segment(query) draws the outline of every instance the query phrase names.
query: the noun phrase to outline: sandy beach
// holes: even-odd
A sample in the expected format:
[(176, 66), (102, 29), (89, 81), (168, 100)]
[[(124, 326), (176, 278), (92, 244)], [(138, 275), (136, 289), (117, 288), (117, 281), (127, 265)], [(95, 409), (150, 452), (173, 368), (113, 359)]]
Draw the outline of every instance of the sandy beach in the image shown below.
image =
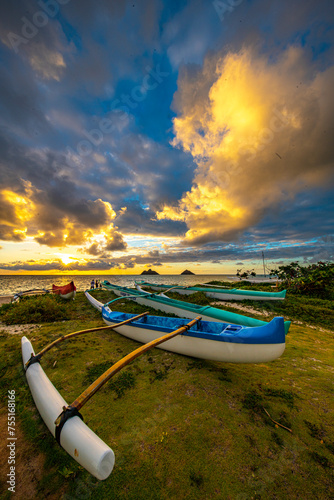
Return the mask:
[(0, 306), (4, 304), (10, 303), (13, 297), (12, 295), (3, 295), (5, 296), (0, 296)]

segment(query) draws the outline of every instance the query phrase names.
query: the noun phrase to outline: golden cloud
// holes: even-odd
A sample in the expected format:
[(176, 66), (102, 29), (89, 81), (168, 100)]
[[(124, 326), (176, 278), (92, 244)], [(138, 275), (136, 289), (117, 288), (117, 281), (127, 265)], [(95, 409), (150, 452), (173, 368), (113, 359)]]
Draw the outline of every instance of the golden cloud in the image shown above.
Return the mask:
[(333, 128), (334, 114), (331, 92), (334, 85), (334, 67), (317, 73), (307, 59), (301, 48), (291, 46), (274, 62), (250, 49), (206, 59), (202, 69), (195, 74), (192, 68), (184, 70), (180, 77), (174, 103), (178, 115), (174, 120), (175, 137), (172, 144), (191, 153), (198, 164), (191, 190), (184, 195), (177, 206), (164, 206), (157, 214), (158, 219), (184, 220), (189, 228), (184, 242), (193, 244), (221, 240), (229, 240), (259, 221), (263, 214), (301, 191), (316, 186), (326, 185), (330, 179), (333, 165), (333, 150), (329, 131)]
[(32, 238), (37, 242), (52, 247), (65, 247), (71, 245), (92, 245), (98, 240), (102, 251), (122, 250), (126, 249), (126, 244), (123, 240), (122, 234), (118, 232), (112, 221), (117, 216), (110, 203), (100, 199), (94, 200), (81, 200), (66, 209), (61, 207), (61, 203), (56, 207), (45, 197), (42, 192), (34, 187), (30, 182), (22, 180), (22, 185), (20, 193), (6, 188), (0, 192), (1, 217), (0, 222), (0, 239), (4, 240), (23, 241), (28, 237)]

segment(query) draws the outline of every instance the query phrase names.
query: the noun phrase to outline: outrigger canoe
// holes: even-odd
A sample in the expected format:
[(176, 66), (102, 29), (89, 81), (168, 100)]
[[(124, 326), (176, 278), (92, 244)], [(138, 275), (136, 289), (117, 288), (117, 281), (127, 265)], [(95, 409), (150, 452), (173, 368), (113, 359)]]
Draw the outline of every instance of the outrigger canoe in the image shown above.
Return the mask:
[(49, 290), (45, 289), (33, 289), (24, 291), (17, 292), (15, 293), (12, 299), (12, 302), (17, 302), (23, 297), (27, 296), (40, 295), (44, 295), (49, 293)]
[[(198, 292), (203, 292), (208, 297), (224, 301), (225, 300), (260, 300), (264, 301), (277, 300), (284, 300), (286, 295), (286, 290), (278, 292), (270, 292), (238, 289), (218, 288), (211, 288), (195, 286), (187, 287), (177, 286), (173, 286), (173, 291), (182, 294), (189, 295)], [(161, 291), (165, 291), (172, 288), (170, 285), (156, 284), (143, 281), (140, 281), (135, 283), (142, 286), (148, 286), (154, 290)]]
[[(276, 317), (270, 322), (262, 326), (250, 327), (222, 322), (201, 320), (191, 327), (187, 332), (164, 343), (159, 348), (180, 354), (208, 360), (235, 363), (259, 363), (273, 361), (283, 354), (285, 346), (284, 318)], [(147, 315), (116, 329), (120, 334), (143, 343), (149, 342), (186, 324), (188, 320), (183, 318), (176, 318)], [(85, 294), (90, 303), (102, 313), (102, 318), (107, 325), (112, 325), (128, 319), (136, 315), (114, 311), (109, 307), (108, 303), (104, 305), (86, 290)]]
[(117, 373), (149, 350), (162, 344), (191, 329), (202, 317), (198, 317), (170, 332), (148, 342), (128, 354), (111, 366), (101, 375), (68, 406), (65, 401), (50, 382), (40, 365), (41, 358), (60, 343), (88, 333), (119, 328), (130, 322), (134, 322), (148, 314), (148, 312), (143, 312), (136, 316), (132, 315), (124, 321), (108, 326), (77, 331), (58, 338), (42, 349), (39, 353), (35, 354), (30, 342), (26, 337), (22, 337), (22, 356), (28, 382), (33, 398), (42, 418), (57, 441), (71, 456), (97, 478), (102, 480), (107, 478), (113, 469), (115, 459), (113, 451), (83, 423), (83, 417), (80, 412), (84, 405)]
[(74, 300), (76, 293), (76, 286), (75, 286), (73, 281), (72, 280), (69, 284), (62, 286), (57, 286), (53, 284), (52, 287), (52, 292), (67, 300), (72, 299)]
[[(132, 300), (142, 305), (148, 306), (166, 313), (173, 314), (180, 317), (192, 319), (201, 314), (202, 319), (207, 321), (224, 322), (250, 327), (265, 326), (268, 322), (220, 309), (210, 306), (203, 306), (179, 300), (172, 299), (164, 295), (152, 294), (146, 292), (137, 286), (138, 290), (118, 286), (112, 284), (105, 280), (102, 284), (107, 289), (112, 291), (118, 296), (131, 297)], [(285, 334), (287, 334), (291, 323), (290, 321), (284, 321)]]

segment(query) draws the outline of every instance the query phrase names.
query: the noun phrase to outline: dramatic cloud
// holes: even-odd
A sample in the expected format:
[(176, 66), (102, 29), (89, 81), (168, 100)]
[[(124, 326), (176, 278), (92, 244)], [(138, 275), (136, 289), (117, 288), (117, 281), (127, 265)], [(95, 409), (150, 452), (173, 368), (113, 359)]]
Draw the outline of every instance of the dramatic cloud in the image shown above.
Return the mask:
[(58, 269), (62, 262), (77, 270), (130, 269), (137, 273), (139, 266), (167, 266), (172, 273), (177, 263), (204, 262), (245, 261), (265, 249), (280, 258), (298, 254), (313, 260), (322, 241), (332, 237), (333, 211), (331, 171), (333, 163), (333, 29), (330, 23), (334, 9), (333, 1), (296, 0), (293, 4), (260, 0), (236, 2), (229, 2), (142, 0), (134, 2), (102, 0), (20, 0), (0, 3), (0, 58), (2, 62), (0, 88), (0, 249), (3, 269), (37, 271)]
[(334, 105), (331, 96), (334, 83), (334, 66), (318, 72), (300, 47), (289, 47), (274, 62), (252, 49), (244, 49), (237, 53), (230, 52), (224, 56), (207, 58), (203, 68), (186, 68), (180, 76), (175, 101), (178, 117), (174, 119), (175, 138), (172, 145), (181, 147), (192, 154), (198, 166), (191, 190), (184, 194), (177, 206), (165, 206), (157, 215), (158, 219), (184, 220), (189, 228), (185, 243), (198, 244), (213, 241), (229, 241), (260, 220), (271, 209), (290, 200), (300, 191), (307, 190), (309, 186), (328, 186), (333, 180), (333, 165), (334, 155), (331, 133), (334, 123)]
[(69, 245), (80, 245), (100, 239), (100, 251), (124, 250), (126, 246), (122, 236), (116, 229), (111, 221), (115, 218), (116, 214), (109, 203), (100, 199), (94, 200), (81, 200), (61, 198), (52, 199), (52, 192), (46, 193), (36, 188), (28, 181), (21, 179), (21, 187), (19, 191), (4, 189), (0, 191), (0, 201), (1, 213), (5, 214), (0, 224), (0, 239), (10, 241), (21, 241), (29, 237), (42, 245), (46, 245), (50, 247), (65, 247)]

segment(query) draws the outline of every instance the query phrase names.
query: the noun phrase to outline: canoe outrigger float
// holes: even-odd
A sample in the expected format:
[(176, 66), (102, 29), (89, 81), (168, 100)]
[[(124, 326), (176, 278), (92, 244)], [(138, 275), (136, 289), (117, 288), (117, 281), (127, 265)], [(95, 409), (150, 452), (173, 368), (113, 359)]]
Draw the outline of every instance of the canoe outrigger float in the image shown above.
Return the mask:
[[(285, 340), (284, 321), (282, 317), (276, 317), (270, 322), (260, 326), (248, 327), (225, 322), (199, 321), (185, 333), (163, 344), (160, 348), (180, 354), (208, 360), (237, 363), (259, 363), (273, 361), (283, 354), (285, 347)], [(120, 334), (137, 341), (145, 343), (183, 326), (187, 323), (188, 319), (146, 315), (146, 316), (133, 321), (117, 329)], [(86, 290), (85, 295), (92, 305), (102, 312), (102, 318), (108, 326), (133, 318), (133, 314), (123, 313), (111, 310), (109, 305), (120, 299), (115, 299), (105, 304), (100, 302)]]
[[(111, 284), (107, 281), (103, 281), (103, 287), (113, 292), (118, 296), (131, 297), (132, 300), (142, 305), (151, 307), (166, 313), (171, 314), (184, 318), (193, 318), (200, 314), (203, 320), (219, 322), (225, 322), (250, 327), (254, 327), (268, 325), (268, 322), (260, 320), (214, 307), (210, 306), (202, 306), (180, 300), (171, 299), (163, 294), (151, 293), (145, 291), (137, 284), (137, 290)], [(287, 334), (291, 323), (290, 321), (284, 321), (285, 334)]]
[[(264, 301), (273, 300), (284, 300), (286, 295), (286, 290), (278, 292), (270, 292), (238, 289), (218, 288), (211, 287), (189, 286), (191, 287), (174, 286), (172, 290), (178, 293), (188, 295), (198, 292), (203, 292), (207, 297), (219, 300), (260, 300)], [(147, 286), (157, 291), (166, 291), (167, 289), (171, 289), (171, 285), (157, 284), (142, 281), (140, 281), (135, 283), (141, 286)]]
[(60, 342), (92, 331), (105, 330), (118, 327), (144, 317), (147, 312), (134, 316), (112, 326), (79, 331), (62, 337), (53, 342), (36, 355), (29, 340), (25, 337), (21, 339), (23, 364), (26, 371), (26, 377), (36, 406), (43, 420), (56, 440), (77, 462), (98, 479), (103, 480), (109, 476), (114, 466), (115, 458), (112, 449), (108, 446), (86, 426), (79, 411), (86, 403), (108, 380), (136, 358), (148, 350), (185, 332), (202, 318), (199, 317), (173, 331), (145, 344), (123, 358), (112, 366), (82, 393), (72, 404), (68, 405), (48, 378), (40, 364), (40, 360), (42, 356)]

